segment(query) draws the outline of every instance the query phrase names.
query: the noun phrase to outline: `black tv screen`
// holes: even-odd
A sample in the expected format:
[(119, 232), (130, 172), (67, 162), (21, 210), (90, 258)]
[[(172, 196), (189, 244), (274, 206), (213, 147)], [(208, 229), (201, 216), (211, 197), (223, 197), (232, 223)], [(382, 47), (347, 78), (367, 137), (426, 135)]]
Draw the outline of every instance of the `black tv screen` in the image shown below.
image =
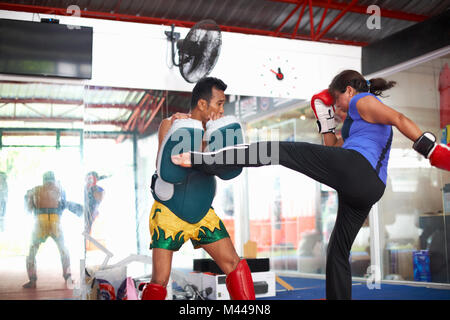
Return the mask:
[(86, 27), (47, 23), (4, 19), (0, 19), (0, 73), (10, 74), (40, 76), (47, 76), (71, 78), (86, 79), (91, 79), (92, 75), (92, 40), (93, 32), (92, 27)]

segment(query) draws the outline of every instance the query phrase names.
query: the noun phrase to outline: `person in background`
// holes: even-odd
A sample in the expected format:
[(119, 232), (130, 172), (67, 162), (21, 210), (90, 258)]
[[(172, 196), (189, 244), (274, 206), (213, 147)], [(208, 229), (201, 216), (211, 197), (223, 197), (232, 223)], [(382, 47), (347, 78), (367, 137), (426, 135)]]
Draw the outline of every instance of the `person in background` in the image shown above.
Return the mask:
[(0, 172), (0, 232), (4, 232), (4, 219), (6, 211), (6, 206), (8, 198), (8, 191), (7, 176), (5, 172)]
[(36, 288), (37, 275), (36, 270), (36, 255), (41, 244), (44, 243), (49, 236), (55, 241), (61, 256), (62, 271), (64, 280), (69, 289), (72, 283), (70, 268), (70, 258), (67, 248), (65, 247), (63, 234), (60, 222), (61, 215), (66, 205), (66, 199), (65, 192), (55, 178), (53, 171), (44, 172), (42, 185), (37, 186), (27, 192), (25, 196), (25, 201), (28, 211), (35, 215), (35, 223), (31, 239), (31, 243), (28, 255), (26, 259), (26, 265), (29, 281), (22, 286), (29, 289)]
[(105, 194), (105, 190), (101, 187), (97, 185), (98, 181), (107, 177), (105, 176), (99, 176), (96, 171), (90, 171), (86, 176), (86, 181), (84, 197), (85, 201), (85, 205), (84, 209), (85, 215), (85, 232), (90, 235), (93, 223), (99, 214), (99, 210), (98, 209), (100, 204), (103, 200)]

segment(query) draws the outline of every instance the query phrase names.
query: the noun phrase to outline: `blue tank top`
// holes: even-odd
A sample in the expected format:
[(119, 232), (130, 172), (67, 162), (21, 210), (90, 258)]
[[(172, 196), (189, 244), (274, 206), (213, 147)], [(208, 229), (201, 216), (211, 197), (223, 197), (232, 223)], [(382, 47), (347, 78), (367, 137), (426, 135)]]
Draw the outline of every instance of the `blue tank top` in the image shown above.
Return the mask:
[(357, 109), (356, 104), (358, 100), (369, 95), (373, 96), (381, 102), (374, 94), (365, 92), (356, 95), (350, 100), (348, 112), (341, 131), (344, 142), (342, 148), (355, 150), (364, 156), (370, 163), (376, 172), (379, 178), (386, 184), (387, 176), (387, 168), (392, 141), (393, 133), (392, 126), (388, 125), (370, 123), (362, 119)]

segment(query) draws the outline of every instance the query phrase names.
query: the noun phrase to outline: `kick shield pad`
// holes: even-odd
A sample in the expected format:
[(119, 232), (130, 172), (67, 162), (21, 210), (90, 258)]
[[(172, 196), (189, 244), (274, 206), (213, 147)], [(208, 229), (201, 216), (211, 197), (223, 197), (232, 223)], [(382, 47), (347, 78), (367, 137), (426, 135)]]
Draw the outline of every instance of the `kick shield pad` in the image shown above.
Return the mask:
[(157, 170), (152, 182), (152, 194), (154, 199), (162, 203), (181, 219), (190, 223), (195, 223), (201, 220), (207, 213), (210, 208), (213, 199), (215, 195), (216, 184), (215, 177), (211, 176), (190, 168), (186, 168), (173, 164), (171, 160), (172, 155), (180, 154), (184, 152), (201, 150), (203, 134), (203, 127), (200, 121), (192, 119), (180, 119), (175, 121), (167, 134), (164, 138), (158, 155), (157, 164)]
[(171, 183), (181, 183), (192, 169), (179, 166), (172, 163), (171, 156), (185, 152), (192, 151), (200, 151), (203, 135), (203, 127), (200, 121), (192, 119), (181, 119), (175, 120), (169, 131), (164, 138), (158, 155), (157, 164), (157, 172), (159, 177), (166, 182)]
[[(205, 151), (212, 152), (217, 151), (225, 147), (243, 144), (244, 143), (244, 139), (242, 127), (235, 116), (225, 116), (216, 120), (209, 120), (206, 124), (205, 140), (208, 142)], [(235, 178), (242, 172), (242, 168), (241, 168), (217, 176), (219, 176), (223, 180), (227, 180)], [(219, 159), (219, 161), (227, 161), (227, 159)]]

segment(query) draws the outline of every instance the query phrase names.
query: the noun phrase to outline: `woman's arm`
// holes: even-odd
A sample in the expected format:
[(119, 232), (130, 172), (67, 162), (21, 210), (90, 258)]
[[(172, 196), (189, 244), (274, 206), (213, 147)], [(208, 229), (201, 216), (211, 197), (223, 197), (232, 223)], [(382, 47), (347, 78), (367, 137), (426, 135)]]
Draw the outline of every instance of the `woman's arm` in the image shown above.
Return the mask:
[(387, 106), (372, 96), (367, 96), (357, 101), (356, 107), (362, 119), (370, 123), (390, 125), (395, 126), (401, 133), (412, 141), (416, 141), (422, 134), (422, 132), (418, 126), (411, 120), (401, 113)]
[(429, 160), (431, 165), (444, 170), (450, 171), (450, 147), (443, 144), (438, 144), (432, 139), (430, 139), (423, 134), (419, 127), (411, 120), (402, 114), (388, 107), (372, 96), (367, 96), (359, 100), (356, 106), (362, 118), (367, 122), (392, 125), (396, 127), (400, 132), (414, 142), (413, 148)]
[(342, 138), (338, 138), (334, 133), (324, 133), (323, 136), (323, 144), (326, 146), (331, 146), (340, 147), (342, 146), (344, 142)]

